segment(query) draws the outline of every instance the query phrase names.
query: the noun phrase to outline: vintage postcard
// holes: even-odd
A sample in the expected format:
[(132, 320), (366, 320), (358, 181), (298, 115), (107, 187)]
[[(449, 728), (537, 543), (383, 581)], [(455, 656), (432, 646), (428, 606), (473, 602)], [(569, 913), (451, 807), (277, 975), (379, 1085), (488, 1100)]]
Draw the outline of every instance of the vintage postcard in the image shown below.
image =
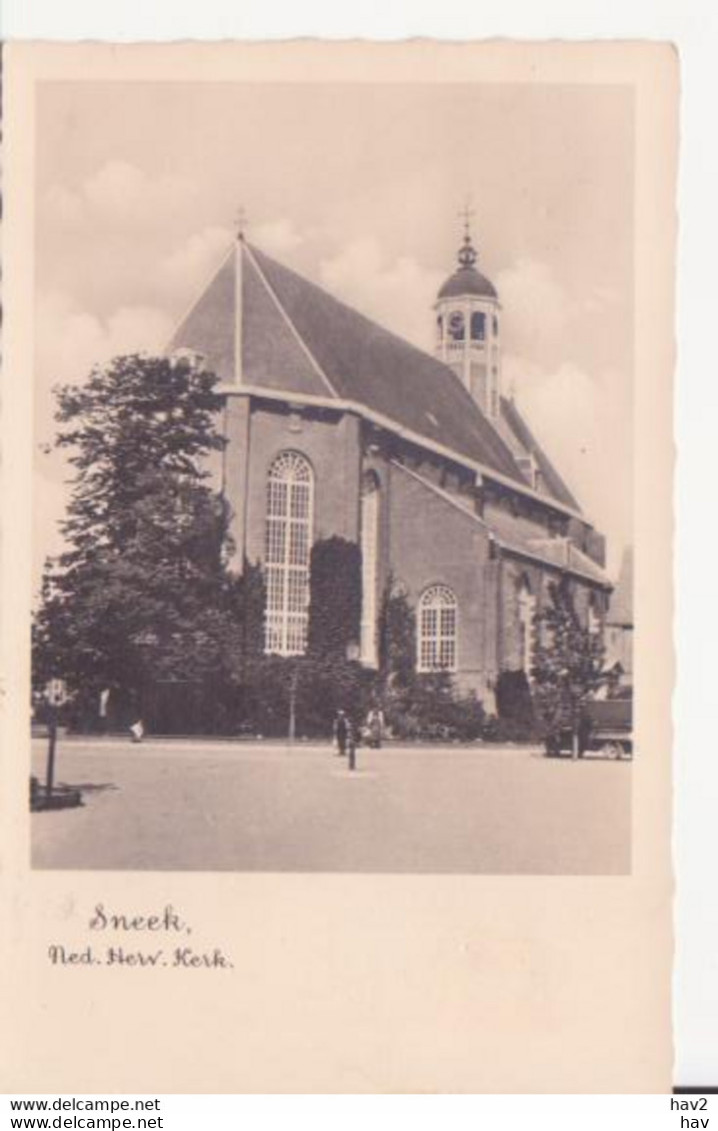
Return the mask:
[(2, 1070), (6, 1090), (73, 1092), (643, 1092), (668, 1090), (672, 1072), (670, 802), (672, 382), (678, 64), (667, 44), (304, 44), (143, 46), (10, 44), (4, 52), (2, 787), (3, 990), (13, 1001)]

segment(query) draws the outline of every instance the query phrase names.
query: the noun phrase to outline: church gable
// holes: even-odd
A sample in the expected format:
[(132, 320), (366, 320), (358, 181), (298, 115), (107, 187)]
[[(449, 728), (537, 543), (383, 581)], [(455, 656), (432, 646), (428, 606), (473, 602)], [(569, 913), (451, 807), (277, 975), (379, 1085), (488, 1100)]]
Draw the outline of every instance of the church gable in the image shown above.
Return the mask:
[(167, 348), (168, 354), (184, 349), (202, 354), (205, 359), (206, 366), (224, 381), (234, 381), (235, 369), (235, 330), (236, 284), (235, 256), (232, 250), (226, 257), (209, 284), (177, 328)]
[(264, 386), (279, 390), (290, 390), (306, 394), (326, 397), (331, 391), (294, 332), (249, 256), (244, 254), (242, 268), (241, 313), (242, 320), (241, 383)]

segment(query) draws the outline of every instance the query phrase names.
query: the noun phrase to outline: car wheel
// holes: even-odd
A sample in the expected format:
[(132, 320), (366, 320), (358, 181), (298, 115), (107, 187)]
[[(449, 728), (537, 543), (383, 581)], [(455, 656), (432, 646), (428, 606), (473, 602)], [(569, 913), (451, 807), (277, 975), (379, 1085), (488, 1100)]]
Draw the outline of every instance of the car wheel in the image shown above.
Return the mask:
[(607, 741), (602, 746), (601, 751), (604, 757), (609, 759), (616, 760), (622, 758), (622, 748), (620, 743), (615, 741)]

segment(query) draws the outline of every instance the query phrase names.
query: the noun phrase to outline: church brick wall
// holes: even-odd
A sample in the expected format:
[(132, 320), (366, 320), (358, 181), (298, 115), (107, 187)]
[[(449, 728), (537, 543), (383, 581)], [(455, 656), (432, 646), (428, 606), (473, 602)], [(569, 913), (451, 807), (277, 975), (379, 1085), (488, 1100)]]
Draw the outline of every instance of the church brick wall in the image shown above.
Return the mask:
[(358, 418), (350, 414), (319, 415), (310, 411), (294, 412), (266, 403), (252, 405), (247, 428), (242, 429), (242, 413), (236, 410), (227, 414), (228, 450), (235, 446), (247, 453), (247, 472), (242, 476), (242, 460), (238, 454), (227, 460), (226, 494), (234, 515), (244, 517), (244, 529), (235, 531), (236, 547), (235, 557), (241, 562), (244, 554), (252, 562), (261, 561), (264, 554), (267, 478), (271, 464), (282, 451), (297, 451), (308, 460), (314, 470), (314, 541), (337, 535), (354, 542), (358, 542), (360, 459)]
[[(244, 556), (254, 563), (264, 556), (267, 475), (272, 462), (282, 451), (295, 450), (307, 458), (315, 473), (313, 540), (337, 535), (359, 543), (361, 476), (371, 469), (380, 483), (379, 537), (377, 551), (377, 583), (379, 602), (390, 572), (407, 587), (414, 607), (424, 589), (433, 584), (446, 584), (455, 593), (459, 608), (458, 687), (483, 696), (500, 671), (521, 668), (518, 591), (527, 581), (539, 611), (548, 598), (548, 583), (559, 578), (560, 572), (507, 554), (492, 553), (488, 530), (472, 515), (472, 494), (465, 477), (414, 450), (410, 468), (456, 500), (456, 506), (391, 462), (400, 453), (367, 443), (354, 414), (308, 409), (293, 411), (285, 405), (229, 396), (224, 420), (228, 442), (224, 457), (224, 487), (232, 512), (232, 534), (236, 545), (234, 564), (239, 569)], [(607, 598), (600, 588), (572, 578), (574, 597), (582, 624), (587, 624), (589, 593), (596, 592), (598, 611), (605, 611)], [(529, 516), (513, 516), (526, 536), (537, 530)], [(499, 501), (490, 498), (486, 510), (487, 520)]]
[(519, 596), (522, 585), (527, 584), (531, 593), (536, 599), (536, 611), (539, 611), (545, 598), (544, 576), (542, 569), (532, 563), (506, 557), (502, 562), (500, 594), (500, 603), (501, 629), (498, 643), (499, 659), (499, 669), (512, 671), (519, 670), (523, 667), (520, 646)]
[[(499, 664), (501, 670), (518, 670), (521, 666), (519, 612), (519, 593), (522, 583), (528, 583), (531, 592), (536, 598), (536, 612), (540, 613), (550, 600), (549, 586), (560, 581), (561, 574), (557, 571), (507, 556), (502, 563), (502, 577), (500, 597), (500, 613), (501, 621), (498, 632)], [(607, 597), (602, 590), (573, 576), (570, 581), (570, 590), (581, 625), (587, 628), (589, 604), (593, 593), (596, 610), (600, 615), (605, 614)]]
[(424, 589), (433, 584), (445, 584), (455, 593), (459, 609), (459, 637), (457, 682), (462, 689), (482, 691), (486, 680), (487, 628), (486, 593), (489, 546), (488, 533), (469, 515), (464, 515), (428, 488), (397, 468), (391, 467), (391, 488), (390, 543), (389, 556), (392, 573), (407, 587), (411, 602), (415, 606)]

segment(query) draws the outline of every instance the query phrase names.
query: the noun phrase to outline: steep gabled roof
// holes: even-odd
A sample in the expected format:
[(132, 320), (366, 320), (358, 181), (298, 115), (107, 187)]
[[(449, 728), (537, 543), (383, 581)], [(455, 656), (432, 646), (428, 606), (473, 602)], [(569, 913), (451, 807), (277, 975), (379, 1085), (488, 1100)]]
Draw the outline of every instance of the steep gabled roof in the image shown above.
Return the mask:
[(183, 347), (203, 354), (208, 368), (224, 381), (233, 381), (235, 373), (236, 311), (237, 300), (235, 255), (233, 249), (224, 258), (220, 266), (197, 300), (179, 323), (166, 349), (168, 355)]
[(519, 411), (514, 401), (505, 397), (501, 397), (501, 412), (506, 422), (524, 449), (533, 454), (537, 466), (541, 473), (546, 489), (554, 498), (575, 510), (581, 510), (579, 505), (543, 450)]
[[(217, 273), (180, 324), (169, 345), (168, 352), (183, 348), (199, 351), (224, 382), (282, 392), (315, 396), (354, 403), (408, 432), (495, 472), (526, 488), (526, 481), (509, 447), (479, 408), (452, 369), (338, 300), (314, 284), (241, 240), (223, 261)], [(548, 491), (557, 501), (578, 511), (577, 504), (532, 438)]]
[(521, 482), (523, 478), (509, 451), (451, 369), (328, 294), (319, 287), (253, 248), (251, 255), (290, 321), (340, 398), (359, 402), (405, 427)]

